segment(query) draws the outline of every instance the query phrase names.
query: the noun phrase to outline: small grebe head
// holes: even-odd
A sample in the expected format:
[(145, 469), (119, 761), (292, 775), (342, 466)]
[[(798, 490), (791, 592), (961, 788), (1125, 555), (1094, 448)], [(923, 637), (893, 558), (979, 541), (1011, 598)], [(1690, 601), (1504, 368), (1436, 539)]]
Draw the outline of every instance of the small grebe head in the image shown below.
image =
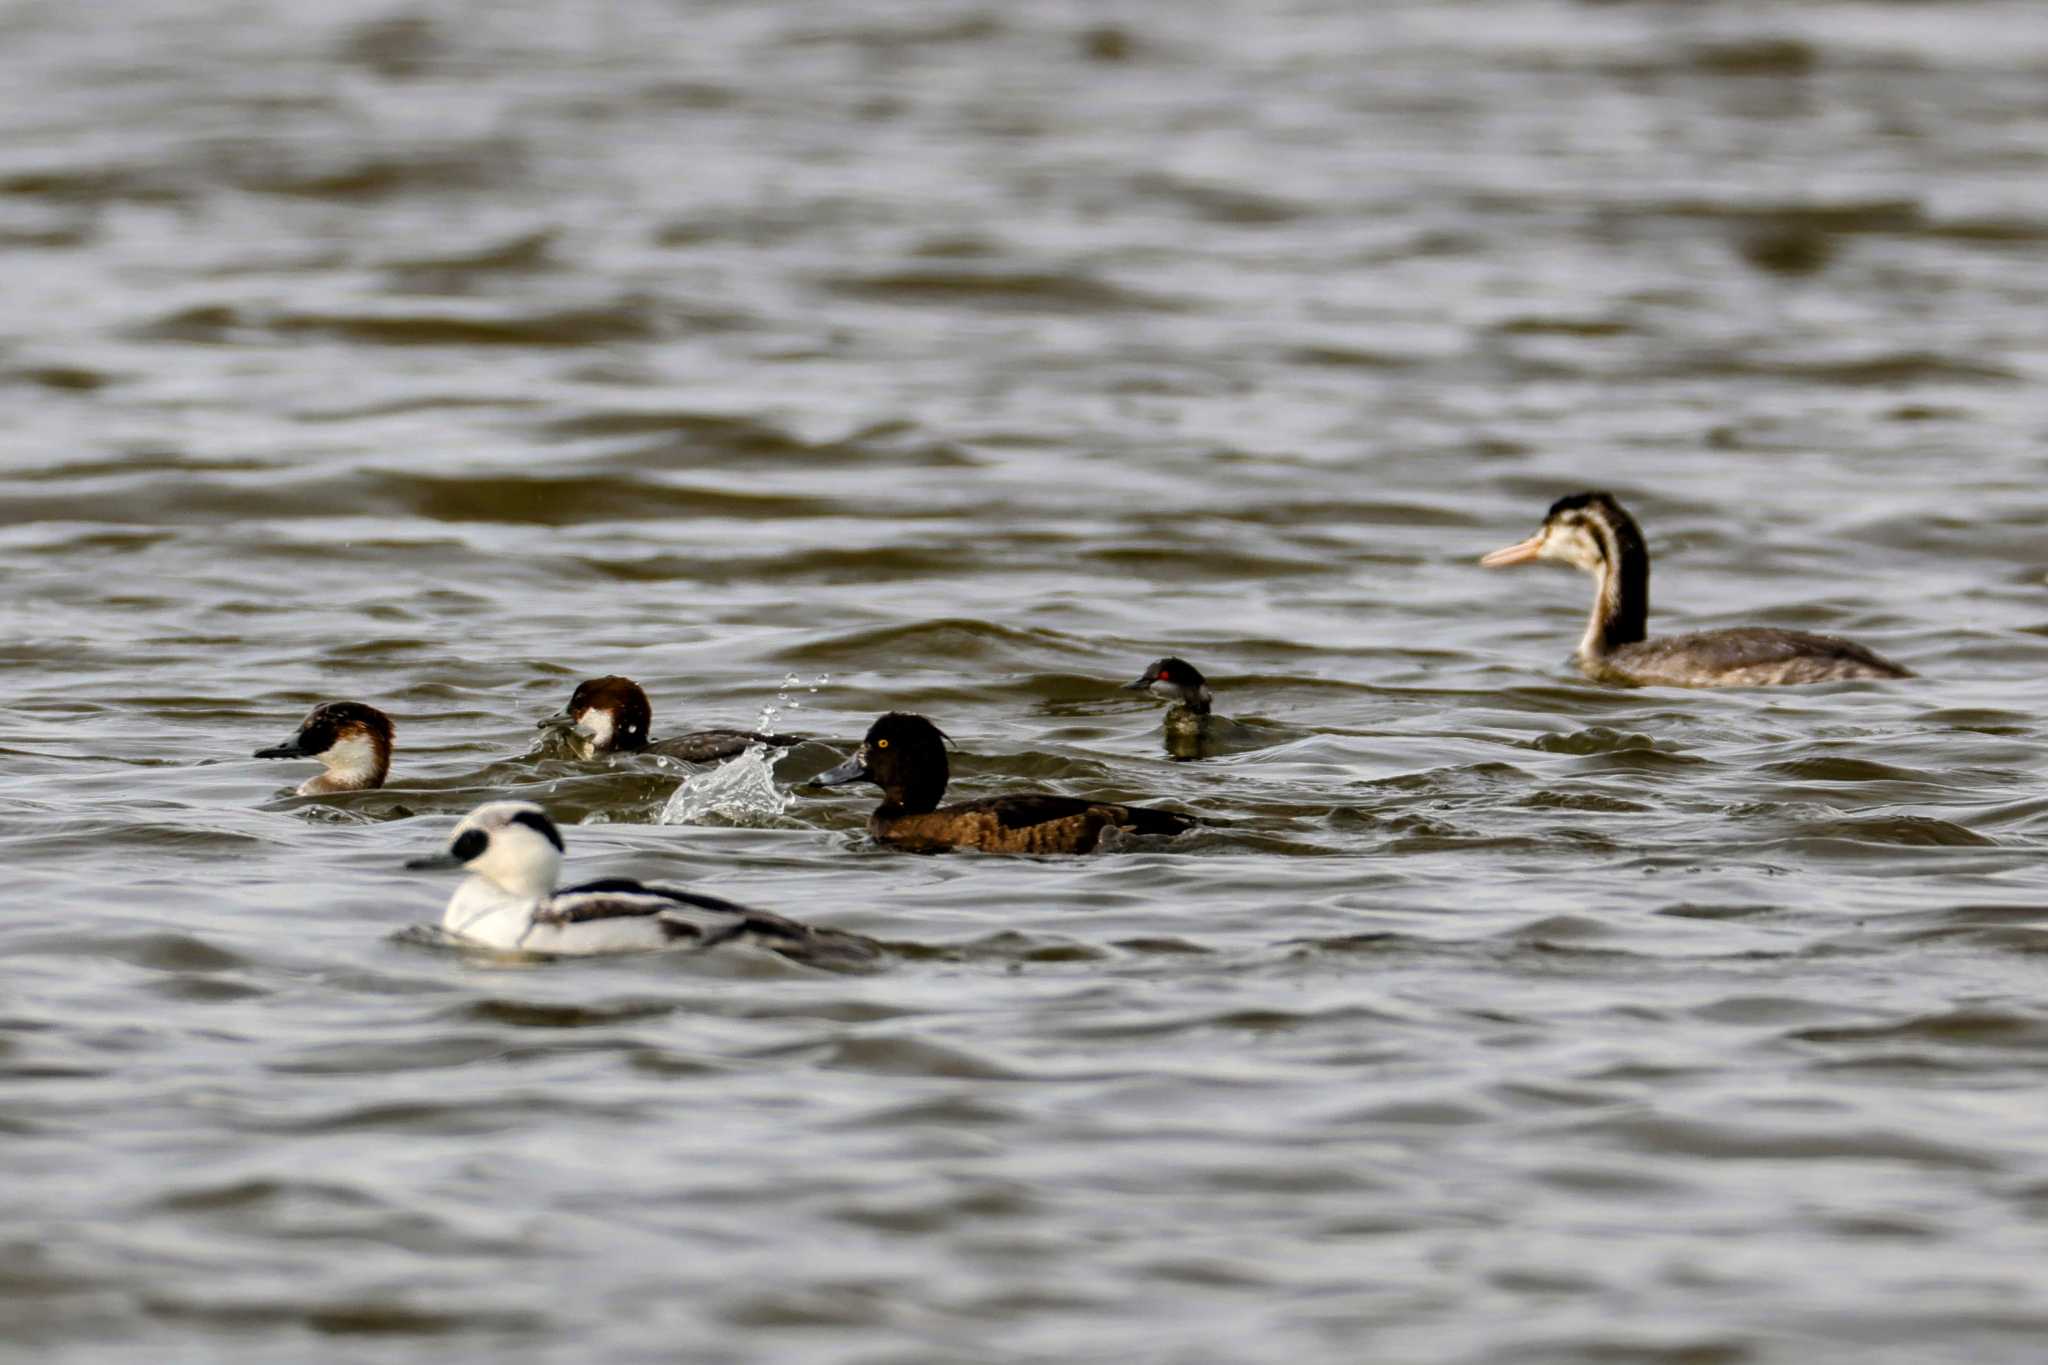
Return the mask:
[(374, 707), (354, 702), (332, 702), (314, 706), (294, 734), (284, 743), (255, 751), (257, 758), (313, 758), (327, 770), (301, 787), (300, 794), (377, 788), (382, 785), (388, 772), (395, 728), (389, 716)]
[(1649, 599), (1649, 556), (1638, 525), (1608, 492), (1590, 491), (1561, 498), (1552, 505), (1535, 536), (1487, 554), (1479, 562), (1486, 567), (1505, 567), (1543, 560), (1565, 563), (1594, 575), (1597, 585), (1592, 613), (1578, 653), (1584, 663), (1646, 638)]
[(1590, 491), (1561, 498), (1552, 505), (1537, 533), (1528, 539), (1487, 554), (1479, 562), (1486, 567), (1505, 567), (1541, 560), (1564, 563), (1588, 572), (1599, 573), (1610, 561), (1616, 533), (1624, 533), (1640, 547), (1640, 534), (1630, 516), (1608, 492)]
[(518, 801), (498, 801), (478, 807), (456, 825), (445, 853), (409, 860), (404, 866), (414, 870), (463, 867), (512, 896), (535, 899), (551, 894), (557, 883), (564, 845), (553, 822), (539, 805)]
[(915, 811), (934, 809), (943, 795), (950, 776), (945, 734), (923, 716), (910, 713), (892, 712), (879, 717), (870, 728), (862, 745), (847, 761), (811, 780), (814, 785), (835, 786), (867, 781), (881, 788), (889, 804)]
[(1212, 695), (1201, 672), (1191, 664), (1177, 657), (1168, 656), (1152, 662), (1140, 677), (1122, 686), (1124, 690), (1143, 691), (1161, 699), (1182, 705), (1198, 712), (1206, 712), (1211, 705)]
[(539, 728), (568, 732), (592, 757), (615, 751), (638, 751), (647, 747), (651, 722), (651, 706), (643, 689), (635, 681), (616, 674), (580, 682), (562, 711), (536, 722)]

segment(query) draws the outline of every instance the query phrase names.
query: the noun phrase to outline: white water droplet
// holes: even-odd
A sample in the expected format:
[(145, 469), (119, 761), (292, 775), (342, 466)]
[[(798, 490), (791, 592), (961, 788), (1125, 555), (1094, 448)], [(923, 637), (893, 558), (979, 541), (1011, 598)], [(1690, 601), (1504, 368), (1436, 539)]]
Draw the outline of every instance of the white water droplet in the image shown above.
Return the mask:
[(782, 814), (794, 798), (775, 784), (774, 764), (788, 751), (757, 745), (750, 746), (741, 755), (709, 771), (691, 776), (672, 794), (656, 821), (662, 824), (703, 824), (708, 817), (736, 823), (762, 823)]

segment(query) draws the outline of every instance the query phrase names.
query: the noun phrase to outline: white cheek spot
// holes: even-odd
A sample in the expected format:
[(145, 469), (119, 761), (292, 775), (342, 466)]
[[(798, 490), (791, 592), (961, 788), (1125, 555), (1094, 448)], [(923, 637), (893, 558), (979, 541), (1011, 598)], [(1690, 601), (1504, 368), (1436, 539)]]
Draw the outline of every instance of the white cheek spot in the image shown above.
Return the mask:
[(579, 715), (576, 722), (576, 729), (590, 741), (593, 746), (601, 749), (610, 745), (615, 734), (615, 723), (611, 711), (590, 707)]
[(1597, 571), (1603, 561), (1600, 548), (1591, 535), (1582, 525), (1575, 525), (1547, 530), (1537, 558), (1563, 563), (1588, 572)]
[(378, 761), (375, 746), (367, 735), (358, 732), (345, 735), (317, 757), (328, 771), (338, 775), (367, 776), (377, 771)]

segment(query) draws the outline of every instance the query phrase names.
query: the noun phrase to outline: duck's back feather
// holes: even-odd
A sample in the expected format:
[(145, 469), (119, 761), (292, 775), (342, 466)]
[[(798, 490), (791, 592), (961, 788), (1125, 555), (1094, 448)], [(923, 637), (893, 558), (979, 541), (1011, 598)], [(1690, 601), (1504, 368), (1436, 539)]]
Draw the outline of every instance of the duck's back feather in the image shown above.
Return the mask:
[(804, 737), (737, 730), (714, 729), (673, 736), (650, 745), (647, 751), (688, 762), (704, 763), (721, 761), (739, 755), (755, 744), (773, 748), (788, 748), (804, 742)]
[(760, 913), (721, 898), (641, 883), (636, 879), (612, 877), (594, 880), (558, 890), (549, 900), (546, 917), (569, 922), (623, 915), (655, 913), (684, 906), (731, 915)]
[(706, 948), (751, 935), (775, 952), (802, 961), (867, 961), (878, 955), (879, 945), (860, 936), (833, 930), (815, 928), (773, 913), (749, 908), (721, 898), (662, 886), (652, 886), (627, 878), (606, 878), (559, 890), (534, 916), (535, 925), (573, 926), (624, 918), (650, 918), (669, 940), (694, 940), (697, 947)]
[(1199, 824), (1195, 817), (1156, 809), (1050, 794), (1015, 794), (965, 802), (922, 813), (892, 815), (878, 810), (870, 825), (876, 839), (901, 846), (925, 849), (971, 847), (993, 852), (1050, 854), (1091, 852), (1106, 828), (1116, 827), (1147, 835), (1175, 836)]

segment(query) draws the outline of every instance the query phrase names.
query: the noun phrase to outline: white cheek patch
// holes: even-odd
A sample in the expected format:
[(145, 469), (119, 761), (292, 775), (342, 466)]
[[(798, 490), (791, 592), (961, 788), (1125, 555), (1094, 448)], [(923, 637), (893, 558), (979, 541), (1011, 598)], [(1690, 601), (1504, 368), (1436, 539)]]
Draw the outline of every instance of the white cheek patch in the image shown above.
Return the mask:
[(378, 758), (375, 746), (369, 736), (358, 732), (345, 735), (317, 757), (328, 771), (338, 775), (367, 776), (375, 773), (378, 767)]
[(598, 708), (588, 708), (577, 717), (575, 729), (597, 748), (605, 748), (611, 744), (616, 729), (612, 712)]
[(1181, 700), (1182, 694), (1178, 685), (1167, 681), (1162, 678), (1151, 683), (1147, 690), (1154, 696), (1163, 700), (1176, 701)]
[(1596, 571), (1603, 560), (1599, 548), (1591, 536), (1583, 527), (1573, 527), (1547, 532), (1537, 558), (1563, 563), (1585, 571)]

